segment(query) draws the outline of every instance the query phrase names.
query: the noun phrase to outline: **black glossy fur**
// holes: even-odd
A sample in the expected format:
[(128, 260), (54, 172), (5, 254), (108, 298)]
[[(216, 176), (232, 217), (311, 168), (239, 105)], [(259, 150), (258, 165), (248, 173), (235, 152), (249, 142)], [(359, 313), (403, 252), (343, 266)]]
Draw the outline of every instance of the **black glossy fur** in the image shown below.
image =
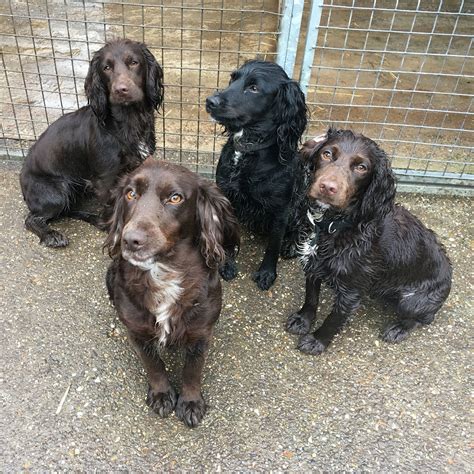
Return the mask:
[[(306, 154), (309, 175), (306, 206), (302, 208), (301, 216), (305, 216), (309, 210), (313, 218), (320, 219), (319, 238), (307, 234), (306, 241), (301, 243), (300, 252), (306, 276), (306, 293), (304, 306), (288, 318), (287, 331), (301, 335), (298, 347), (301, 351), (311, 354), (319, 354), (325, 350), (350, 316), (355, 313), (364, 294), (378, 298), (394, 306), (399, 319), (385, 329), (382, 339), (389, 342), (398, 342), (406, 338), (411, 330), (418, 326), (431, 323), (449, 294), (451, 286), (452, 268), (443, 246), (439, 243), (434, 233), (403, 207), (395, 204), (395, 181), (386, 154), (370, 139), (347, 130), (330, 129), (326, 140), (303, 146), (303, 155)], [(335, 300), (332, 311), (317, 330), (308, 335), (316, 314), (321, 282), (325, 282), (335, 290)], [(308, 233), (316, 229), (306, 217), (305, 225)]]
[(161, 105), (163, 96), (163, 75), (161, 67), (144, 44), (124, 39), (110, 42), (93, 55), (85, 82), (85, 90), (89, 105), (61, 117), (47, 128), (30, 150), (23, 167), (20, 178), (23, 195), (30, 212), (25, 221), (26, 227), (39, 237), (42, 244), (52, 247), (62, 247), (68, 244), (67, 237), (49, 227), (48, 222), (63, 216), (78, 218), (96, 224), (100, 223), (98, 216), (76, 210), (79, 197), (92, 192), (102, 205), (108, 202), (110, 191), (120, 174), (137, 166), (155, 150), (154, 111)]
[[(107, 272), (107, 288), (121, 320), (127, 326), (130, 341), (141, 359), (147, 374), (149, 385), (147, 404), (162, 417), (169, 416), (176, 408), (176, 414), (187, 426), (194, 427), (200, 423), (206, 411), (206, 404), (201, 393), (202, 372), (213, 329), (221, 311), (222, 293), (218, 267), (225, 259), (224, 246), (239, 247), (238, 224), (228, 200), (224, 197), (215, 184), (180, 166), (148, 158), (138, 169), (123, 177), (116, 191), (116, 202), (109, 235), (105, 243), (113, 260)], [(169, 380), (158, 349), (177, 345), (184, 348), (186, 354), (181, 392), (178, 397)]]
[[(263, 260), (253, 277), (260, 289), (269, 290), (277, 275), (276, 268), (289, 215), (294, 179), (295, 160), (298, 144), (307, 122), (307, 110), (303, 94), (296, 82), (289, 79), (284, 70), (275, 63), (254, 60), (246, 63), (232, 74), (228, 88), (209, 97), (206, 102), (206, 109), (216, 121), (223, 125), (229, 137), (222, 151), (217, 167), (216, 182), (231, 202), (239, 220), (251, 230), (268, 236), (268, 243)], [(225, 279), (232, 279), (237, 273), (235, 263), (230, 256), (221, 272)]]

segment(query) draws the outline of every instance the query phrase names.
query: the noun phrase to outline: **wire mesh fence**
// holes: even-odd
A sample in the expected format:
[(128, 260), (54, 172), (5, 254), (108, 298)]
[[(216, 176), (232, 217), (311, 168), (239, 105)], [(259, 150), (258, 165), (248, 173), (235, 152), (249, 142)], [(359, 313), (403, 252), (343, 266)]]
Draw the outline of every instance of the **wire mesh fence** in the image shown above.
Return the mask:
[[(57, 118), (86, 104), (83, 87), (91, 55), (109, 39), (123, 37), (145, 42), (163, 67), (165, 74), (165, 105), (156, 122), (158, 156), (171, 161), (180, 162), (202, 173), (212, 173), (224, 139), (205, 111), (205, 98), (216, 89), (227, 85), (230, 72), (246, 60), (256, 58), (276, 60), (282, 13), (291, 14), (297, 2), (302, 12), (302, 29), (297, 46), (290, 45), (297, 55), (294, 78), (301, 78), (312, 116), (307, 135), (318, 134), (329, 125), (352, 128), (378, 141), (392, 157), (394, 166), (403, 176), (429, 176), (454, 181), (461, 179), (470, 183), (474, 178), (472, 88), (473, 70), (472, 39), (473, 3), (462, 0), (314, 0), (238, 0), (164, 1), (8, 0), (0, 3), (2, 58), (1, 84), (2, 128), (0, 155), (9, 159), (23, 159), (34, 140)], [(312, 17), (311, 8), (319, 14)]]
[(206, 97), (217, 89), (227, 86), (230, 72), (245, 61), (257, 57), (270, 60), (275, 59), (279, 19), (279, 2), (274, 0), (210, 1), (137, 2), (123, 1), (103, 1), (11, 0), (1, 6), (1, 29), (3, 52), (2, 60), (4, 85), (1, 154), (11, 158), (22, 159), (35, 139), (58, 117), (86, 104), (83, 87), (91, 55), (109, 39), (122, 37), (145, 42), (163, 67), (165, 74), (165, 104), (157, 121), (157, 149), (162, 158), (183, 163), (203, 173), (212, 172), (223, 141), (219, 130), (210, 120), (203, 105)]
[(472, 161), (473, 133), (472, 85), (474, 66), (472, 53), (473, 31), (473, 3), (456, 0), (413, 1), (409, 0), (331, 1), (322, 6), (322, 2), (313, 2), (313, 9), (320, 9), (318, 22), (309, 26), (308, 31), (314, 33), (314, 42), (306, 48), (302, 71), (302, 84), (307, 90), (307, 101), (313, 112), (310, 130), (318, 130), (329, 124), (354, 128), (379, 142), (392, 158), (392, 164), (402, 175), (474, 179), (474, 169)]

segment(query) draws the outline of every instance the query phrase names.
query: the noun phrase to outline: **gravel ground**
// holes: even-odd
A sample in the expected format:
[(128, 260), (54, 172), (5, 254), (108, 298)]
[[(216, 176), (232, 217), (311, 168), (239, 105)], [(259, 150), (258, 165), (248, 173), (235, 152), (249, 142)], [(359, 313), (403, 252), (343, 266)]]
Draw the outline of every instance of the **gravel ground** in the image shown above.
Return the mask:
[[(2, 450), (0, 460), (1, 471), (87, 470), (126, 471), (165, 470), (280, 470), (435, 471), (468, 472), (473, 470), (472, 433), (469, 417), (470, 355), (472, 335), (472, 199), (399, 195), (399, 199), (436, 231), (446, 246), (455, 268), (452, 294), (432, 325), (417, 331), (401, 345), (388, 345), (378, 340), (381, 328), (393, 314), (384, 315), (381, 306), (367, 300), (354, 319), (324, 355), (315, 358), (295, 351), (296, 339), (282, 330), (287, 315), (301, 305), (304, 291), (303, 276), (296, 261), (281, 261), (278, 280), (270, 292), (259, 292), (249, 277), (262, 255), (262, 242), (246, 234), (240, 256), (240, 277), (225, 286), (224, 306), (205, 370), (204, 395), (211, 407), (201, 426), (191, 431), (173, 416), (162, 421), (145, 406), (146, 381), (139, 362), (126, 341), (124, 331), (107, 299), (103, 276), (109, 259), (100, 252), (105, 235), (85, 223), (68, 220), (55, 224), (72, 239), (69, 248), (54, 251), (38, 245), (37, 238), (23, 229), (24, 208), (18, 183), (18, 164), (2, 163), (0, 257), (4, 275), (1, 282), (2, 326)], [(175, 383), (181, 362), (178, 352), (167, 355)], [(323, 291), (321, 314), (329, 312), (331, 293)], [(60, 413), (56, 414), (64, 393), (68, 392)]]

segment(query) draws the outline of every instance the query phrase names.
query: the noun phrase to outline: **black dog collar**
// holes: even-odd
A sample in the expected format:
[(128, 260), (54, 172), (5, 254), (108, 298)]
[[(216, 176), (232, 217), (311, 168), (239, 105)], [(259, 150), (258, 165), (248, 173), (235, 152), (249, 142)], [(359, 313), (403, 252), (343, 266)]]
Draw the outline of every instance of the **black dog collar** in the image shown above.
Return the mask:
[(269, 147), (276, 143), (278, 138), (274, 135), (262, 142), (253, 143), (251, 142), (241, 142), (241, 138), (236, 138), (234, 134), (233, 139), (233, 144), (236, 151), (243, 153), (247, 153), (256, 151), (264, 149)]
[(312, 211), (308, 209), (307, 216), (314, 228), (311, 237), (311, 245), (313, 246), (317, 244), (321, 233), (335, 234), (345, 229), (352, 227), (353, 223), (352, 221), (344, 216), (338, 215), (327, 217), (325, 215), (325, 211)]

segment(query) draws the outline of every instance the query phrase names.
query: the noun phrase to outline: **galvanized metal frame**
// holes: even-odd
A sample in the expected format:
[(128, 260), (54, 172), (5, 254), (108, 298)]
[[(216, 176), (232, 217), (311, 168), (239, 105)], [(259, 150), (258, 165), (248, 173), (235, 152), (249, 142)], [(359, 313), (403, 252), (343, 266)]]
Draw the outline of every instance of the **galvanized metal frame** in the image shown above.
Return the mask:
[(278, 44), (276, 62), (285, 70), (289, 77), (293, 77), (299, 39), (304, 6), (304, 0), (283, 0), (282, 11), (282, 15), (280, 25), (280, 34)]
[(307, 95), (308, 87), (310, 82), (315, 50), (318, 40), (319, 28), (324, 0), (313, 0), (311, 3), (311, 8), (308, 23), (304, 52), (303, 62), (301, 67), (300, 80), (300, 85), (304, 94)]

